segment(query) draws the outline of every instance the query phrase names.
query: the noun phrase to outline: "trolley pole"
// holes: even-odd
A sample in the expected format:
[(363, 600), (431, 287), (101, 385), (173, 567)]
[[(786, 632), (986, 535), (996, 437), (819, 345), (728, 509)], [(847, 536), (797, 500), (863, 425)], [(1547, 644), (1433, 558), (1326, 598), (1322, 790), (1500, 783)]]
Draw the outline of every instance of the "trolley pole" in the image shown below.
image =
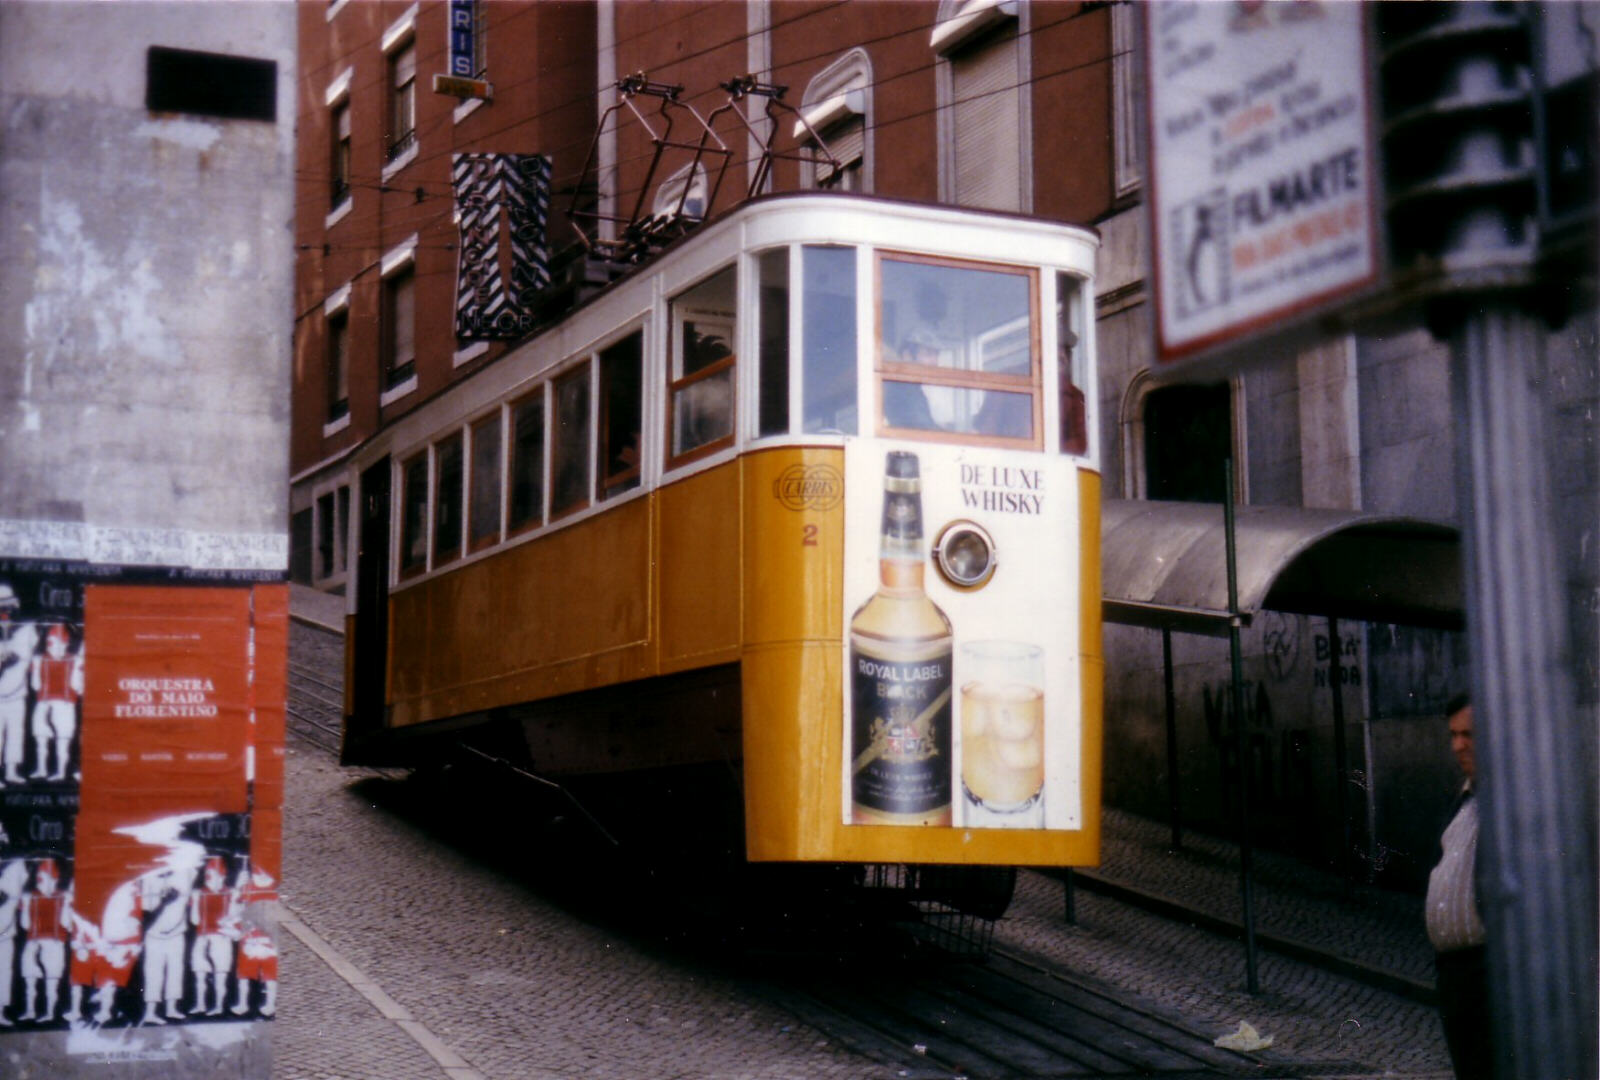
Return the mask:
[(1235, 725), (1236, 749), (1239, 773), (1239, 835), (1241, 884), (1248, 992), (1253, 995), (1260, 992), (1255, 934), (1249, 805), (1248, 735), (1243, 706), (1240, 624), (1237, 595), (1237, 568), (1234, 499), (1234, 461), (1229, 457), (1224, 460), (1224, 501), (1231, 674), (1231, 702)]
[(1596, 1075), (1596, 844), (1593, 778), (1586, 776), (1573, 677), (1547, 470), (1546, 417), (1542, 399), (1544, 323), (1503, 295), (1461, 307), (1450, 329), (1459, 498), (1465, 550), (1465, 586), (1481, 805), (1479, 891), (1485, 915), (1497, 1076), (1553, 1079)]

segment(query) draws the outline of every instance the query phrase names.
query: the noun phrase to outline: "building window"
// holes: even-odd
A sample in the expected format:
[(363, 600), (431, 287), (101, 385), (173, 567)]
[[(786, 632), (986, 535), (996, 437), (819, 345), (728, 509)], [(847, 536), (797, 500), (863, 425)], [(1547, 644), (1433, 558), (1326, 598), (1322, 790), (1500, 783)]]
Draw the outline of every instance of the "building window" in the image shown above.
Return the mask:
[(386, 161), (393, 162), (416, 145), (415, 113), (416, 105), (416, 53), (414, 40), (410, 40), (388, 56), (390, 95), (389, 126), (386, 148)]
[(348, 308), (344, 308), (327, 318), (327, 353), (328, 421), (336, 421), (349, 413), (348, 391), (350, 342)]
[(1140, 156), (1141, 133), (1142, 85), (1135, 67), (1134, 53), (1138, 33), (1136, 22), (1139, 13), (1131, 0), (1118, 0), (1111, 8), (1112, 32), (1112, 74), (1115, 194), (1119, 198), (1131, 195), (1139, 189), (1142, 179)]
[(943, 0), (931, 43), (939, 56), (937, 67), (941, 199), (961, 205), (1022, 212), (1032, 209), (1031, 177), (1027, 153), (1030, 124), (1027, 89), (1031, 68), (1026, 42), (1027, 6), (1001, 0)]
[(502, 455), (500, 414), (495, 412), (475, 423), (471, 429), (471, 454), (468, 520), (468, 550), (476, 551), (498, 541), (500, 533), (501, 505), (501, 463)]
[(1021, 268), (993, 267), (905, 255), (879, 256), (878, 354), (880, 433), (899, 437), (969, 441), (974, 436), (993, 444), (1037, 448), (1041, 420), (1040, 369), (1036, 360), (1035, 275)]
[(512, 533), (542, 524), (544, 507), (545, 424), (545, 391), (542, 385), (539, 390), (511, 405), (510, 489), (508, 528)]
[(333, 492), (328, 492), (319, 497), (316, 502), (317, 553), (316, 578), (323, 579), (333, 576), (337, 571), (335, 540), (337, 529)]
[(336, 562), (341, 571), (348, 567), (347, 537), (350, 519), (349, 515), (351, 490), (349, 484), (338, 486), (335, 493), (336, 525), (334, 544)]
[(669, 413), (670, 423), (669, 464), (678, 464), (732, 444), (734, 431), (736, 325), (734, 315), (735, 269), (729, 267), (675, 298), (671, 305), (672, 338), (669, 377)]
[(391, 390), (409, 379), (415, 374), (415, 279), (413, 263), (407, 262), (404, 266), (382, 280), (382, 325), (386, 383)]
[(422, 572), (426, 568), (428, 535), (428, 519), (427, 515), (429, 474), (427, 453), (424, 451), (407, 460), (401, 467), (402, 484), (399, 571), (402, 578)]
[[(796, 121), (795, 134), (808, 154), (802, 170), (802, 183), (807, 187), (858, 192), (871, 191), (870, 148), (870, 112), (872, 77), (870, 60), (864, 49), (856, 48), (845, 54), (811, 80), (802, 98), (801, 121)], [(819, 137), (828, 154), (816, 144)]]
[(1231, 407), (1232, 389), (1227, 383), (1199, 385), (1183, 384), (1152, 389), (1144, 396), (1142, 413), (1145, 497), (1154, 500), (1222, 502), (1225, 494), (1224, 461), (1231, 456), (1233, 443)]
[(153, 112), (172, 112), (232, 119), (246, 119), (272, 122), (276, 120), (277, 66), (276, 61), (156, 46), (147, 49), (146, 107)]
[(348, 526), (349, 498), (349, 485), (343, 485), (320, 495), (315, 502), (315, 553), (314, 572), (316, 580), (321, 581), (336, 577), (346, 570), (346, 530)]
[(641, 476), (641, 442), (643, 333), (634, 332), (599, 353), (600, 400), (598, 445), (601, 458), (597, 472), (597, 498), (604, 500), (638, 487)]
[(433, 543), (433, 565), (438, 566), (456, 559), (461, 554), (463, 518), (462, 514), (464, 469), (462, 435), (458, 432), (436, 444), (434, 450)]
[(351, 163), (351, 114), (349, 102), (345, 99), (333, 108), (330, 126), (332, 134), (330, 169), (331, 182), (330, 197), (330, 209), (337, 209), (350, 197)]
[(313, 572), (313, 509), (308, 507), (292, 514), (290, 536), (290, 580), (302, 584), (311, 585)]
[(552, 473), (550, 515), (552, 519), (589, 506), (590, 424), (590, 364), (586, 361), (553, 381)]

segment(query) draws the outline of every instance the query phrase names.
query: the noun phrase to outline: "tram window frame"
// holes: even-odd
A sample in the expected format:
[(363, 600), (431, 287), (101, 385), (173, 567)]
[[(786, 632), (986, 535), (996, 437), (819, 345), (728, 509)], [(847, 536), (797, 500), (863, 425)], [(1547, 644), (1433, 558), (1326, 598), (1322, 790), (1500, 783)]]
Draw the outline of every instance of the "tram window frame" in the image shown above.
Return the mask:
[[(984, 262), (886, 249), (875, 251), (874, 276), (874, 334), (875, 418), (879, 436), (931, 442), (1031, 450), (1043, 449), (1044, 393), (1041, 357), (1039, 269), (1025, 265)], [(1024, 280), (1026, 286), (1028, 371), (1026, 375), (891, 359), (886, 327), (884, 269), (886, 262), (938, 267), (977, 272), (1014, 275)], [(1026, 437), (892, 424), (886, 411), (887, 386), (947, 387), (955, 391), (1025, 395), (1029, 398), (1030, 435)], [(984, 336), (1005, 333), (1003, 324), (966, 340), (980, 343)]]
[[(860, 347), (860, 247), (852, 244), (804, 244), (800, 250), (800, 429), (804, 434), (855, 435), (860, 429), (859, 351)], [(828, 291), (827, 285), (838, 286), (837, 291)]]
[[(737, 309), (737, 272), (734, 264), (727, 264), (671, 299), (669, 306), (671, 337), (669, 345), (665, 435), (667, 468), (675, 468), (697, 461), (735, 445), (739, 426), (737, 364), (739, 347)], [(690, 402), (697, 394), (695, 387), (708, 388), (714, 380), (726, 380), (726, 431), (687, 446), (683, 437), (691, 413)], [(697, 334), (701, 343), (720, 339), (726, 343), (727, 355), (700, 357), (692, 368), (689, 334)], [(704, 294), (727, 288), (727, 307), (714, 307)]]
[(432, 457), (433, 493), (430, 518), (432, 531), (432, 566), (436, 568), (458, 559), (463, 551), (466, 451), (463, 431), (457, 430), (434, 442)]
[(1059, 270), (1056, 275), (1057, 354), (1059, 450), (1063, 455), (1086, 456), (1090, 453), (1089, 428), (1089, 404), (1084, 384), (1087, 377), (1083, 319), (1086, 303), (1084, 278)]
[(597, 502), (613, 499), (640, 486), (642, 479), (644, 387), (644, 333), (640, 327), (596, 352), (598, 380), (598, 411), (594, 497)]
[[(429, 466), (429, 450), (424, 448), (401, 462), (398, 466), (401, 478), (399, 497), (400, 511), (397, 524), (398, 548), (396, 561), (398, 577), (403, 580), (425, 573), (428, 567), (429, 525), (429, 486), (431, 470)], [(421, 557), (411, 558), (410, 552), (420, 538), (421, 544)]]
[[(591, 433), (592, 421), (592, 362), (587, 358), (551, 379), (549, 462), (549, 521), (553, 522), (581, 511), (592, 505), (591, 464), (593, 457)], [(565, 408), (563, 394), (574, 388), (582, 395), (569, 410)], [(574, 494), (574, 502), (561, 502), (569, 490)], [(580, 468), (583, 475), (570, 474)], [(578, 421), (569, 425), (568, 419)]]
[[(550, 455), (547, 439), (549, 408), (546, 398), (547, 383), (541, 383), (535, 390), (512, 401), (507, 409), (506, 530), (507, 536), (513, 536), (539, 528), (544, 524), (547, 488), (546, 469)], [(530, 438), (523, 440), (521, 428), (525, 410), (531, 410), (537, 425)], [(525, 479), (529, 495), (526, 516), (519, 516), (519, 489)], [(534, 450), (531, 463), (522, 452), (525, 447)]]
[(792, 331), (791, 246), (780, 246), (755, 252), (753, 263), (756, 275), (757, 358), (757, 405), (756, 434), (758, 438), (787, 435), (791, 425), (791, 337)]
[[(502, 481), (505, 469), (503, 439), (504, 419), (499, 408), (471, 422), (469, 429), (469, 447), (467, 452), (466, 515), (467, 553), (476, 553), (499, 542), (504, 528), (504, 491)], [(480, 510), (489, 510), (493, 525), (486, 531), (479, 531)]]

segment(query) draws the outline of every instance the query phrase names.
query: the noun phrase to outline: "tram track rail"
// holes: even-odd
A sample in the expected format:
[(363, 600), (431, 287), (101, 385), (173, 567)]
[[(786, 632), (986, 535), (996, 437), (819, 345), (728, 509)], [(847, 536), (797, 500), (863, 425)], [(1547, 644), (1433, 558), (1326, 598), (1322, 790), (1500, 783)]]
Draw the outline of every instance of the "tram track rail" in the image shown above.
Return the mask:
[(767, 981), (764, 992), (797, 1016), (854, 1052), (879, 1061), (907, 1080), (959, 1077), (969, 1080), (1021, 1080), (1038, 1077), (1158, 1077), (1174, 1080), (1244, 1077), (1300, 1078), (1365, 1076), (1373, 1072), (1368, 1066), (1347, 1060), (1307, 1061), (1218, 1049), (1209, 1037), (1176, 1024), (1171, 1017), (1001, 947), (984, 964), (929, 962), (904, 970)]
[(336, 697), (341, 688), (319, 677), (315, 669), (291, 660), (288, 666), (288, 733), (318, 750), (338, 756), (340, 744), (342, 709), (342, 696)]

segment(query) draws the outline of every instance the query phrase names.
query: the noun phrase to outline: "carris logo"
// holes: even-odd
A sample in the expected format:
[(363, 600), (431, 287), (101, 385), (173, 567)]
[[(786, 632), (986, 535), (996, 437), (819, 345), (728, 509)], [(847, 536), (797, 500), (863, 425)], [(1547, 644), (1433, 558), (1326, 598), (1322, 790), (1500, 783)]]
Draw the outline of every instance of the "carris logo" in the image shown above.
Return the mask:
[(841, 501), (844, 487), (843, 478), (836, 468), (826, 465), (793, 465), (784, 470), (773, 482), (773, 494), (788, 510), (797, 511), (808, 508), (821, 511), (831, 510)]

